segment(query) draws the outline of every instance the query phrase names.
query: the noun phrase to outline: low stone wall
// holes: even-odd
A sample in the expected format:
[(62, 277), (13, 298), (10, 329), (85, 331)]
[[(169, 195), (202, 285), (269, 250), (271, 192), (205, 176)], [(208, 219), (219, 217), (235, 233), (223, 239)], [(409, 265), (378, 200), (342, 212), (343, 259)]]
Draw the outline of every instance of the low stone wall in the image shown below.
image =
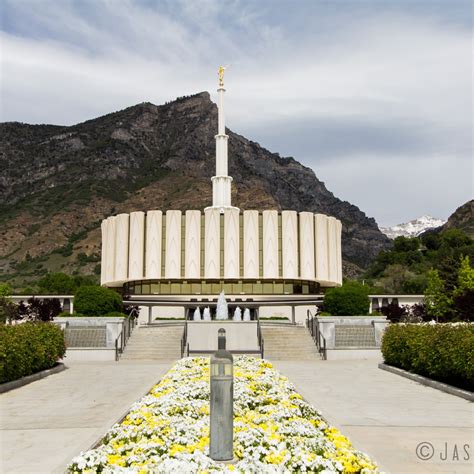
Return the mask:
[[(320, 332), (324, 337), (326, 341), (326, 349), (329, 350), (338, 349), (336, 342), (336, 326), (341, 326), (345, 325), (350, 326), (361, 326), (359, 327), (369, 326), (374, 329), (374, 346), (372, 346), (380, 349), (383, 333), (389, 322), (386, 317), (360, 316), (320, 316), (315, 318), (319, 325)], [(360, 348), (367, 349), (367, 344)]]
[(221, 327), (226, 330), (226, 346), (227, 350), (250, 351), (259, 351), (257, 332), (257, 321), (196, 321), (194, 322), (188, 322), (188, 341), (190, 351), (199, 350), (213, 351), (217, 350), (218, 331)]
[(54, 319), (54, 323), (59, 325), (63, 329), (70, 328), (90, 328), (105, 327), (106, 337), (105, 348), (115, 348), (115, 341), (122, 330), (125, 318), (119, 317), (58, 317)]

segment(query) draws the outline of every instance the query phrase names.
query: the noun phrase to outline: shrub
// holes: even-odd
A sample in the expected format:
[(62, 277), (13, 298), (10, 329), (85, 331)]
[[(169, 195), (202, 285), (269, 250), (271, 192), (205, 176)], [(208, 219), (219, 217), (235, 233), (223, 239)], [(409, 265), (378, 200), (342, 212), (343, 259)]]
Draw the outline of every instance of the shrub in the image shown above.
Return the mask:
[(5, 325), (0, 326), (0, 382), (2, 383), (14, 380), (54, 366), (58, 360), (64, 356), (66, 350), (63, 331), (57, 326), (51, 323), (44, 323), (29, 322), (12, 326)]
[(408, 314), (407, 308), (404, 306), (399, 306), (398, 303), (393, 302), (381, 308), (381, 313), (385, 316), (392, 322), (398, 322), (404, 317)]
[(55, 299), (43, 299), (43, 300), (32, 297), (28, 299), (27, 304), (24, 304), (22, 300), (17, 308), (18, 315), (17, 319), (23, 319), (33, 321), (52, 321), (54, 317), (55, 317), (61, 313), (62, 308), (59, 300)]
[(386, 329), (382, 343), (382, 351), (385, 363), (396, 367), (470, 390), (474, 390), (474, 324), (438, 324), (434, 325), (424, 324), (409, 324), (407, 325), (391, 325)]
[(108, 288), (97, 286), (81, 286), (76, 292), (74, 299), (74, 309), (79, 313), (81, 313), (86, 316), (101, 316), (116, 311), (121, 312), (123, 307), (122, 303), (122, 299), (118, 293)]
[(370, 303), (368, 296), (369, 288), (357, 282), (347, 282), (340, 287), (328, 289), (324, 299), (324, 311), (336, 316), (343, 316), (364, 315), (368, 314)]

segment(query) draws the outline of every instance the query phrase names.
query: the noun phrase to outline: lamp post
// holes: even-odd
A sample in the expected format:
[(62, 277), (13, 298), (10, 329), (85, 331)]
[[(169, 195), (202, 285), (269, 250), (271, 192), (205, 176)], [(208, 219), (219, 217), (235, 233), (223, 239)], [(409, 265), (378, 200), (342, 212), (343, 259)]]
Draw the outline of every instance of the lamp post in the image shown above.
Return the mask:
[(218, 332), (218, 351), (211, 356), (210, 365), (210, 457), (216, 461), (229, 461), (233, 459), (233, 357), (231, 353), (226, 350), (226, 341), (225, 330), (221, 328)]

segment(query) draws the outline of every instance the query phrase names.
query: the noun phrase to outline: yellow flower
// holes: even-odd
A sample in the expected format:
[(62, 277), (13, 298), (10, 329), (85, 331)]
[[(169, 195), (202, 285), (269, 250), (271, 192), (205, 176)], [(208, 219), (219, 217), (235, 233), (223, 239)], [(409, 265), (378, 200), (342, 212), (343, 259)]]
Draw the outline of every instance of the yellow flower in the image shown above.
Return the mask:
[(122, 457), (123, 456), (119, 455), (117, 455), (111, 454), (107, 455), (107, 460), (109, 464), (120, 466), (125, 466), (125, 462)]
[(187, 450), (184, 446), (176, 444), (175, 444), (171, 446), (169, 453), (170, 457), (175, 457), (175, 455), (179, 453), (186, 452)]
[(283, 451), (279, 453), (271, 453), (265, 456), (265, 461), (271, 464), (277, 464), (277, 465), (281, 464), (284, 460), (286, 453), (285, 449), (284, 451)]

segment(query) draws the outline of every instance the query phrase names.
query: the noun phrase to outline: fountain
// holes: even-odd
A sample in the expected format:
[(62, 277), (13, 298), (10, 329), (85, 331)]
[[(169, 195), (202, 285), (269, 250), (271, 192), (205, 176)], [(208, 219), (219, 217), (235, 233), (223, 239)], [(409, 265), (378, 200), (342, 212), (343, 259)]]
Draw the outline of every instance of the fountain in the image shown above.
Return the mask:
[(234, 312), (233, 320), (236, 321), (242, 321), (242, 313), (240, 307), (237, 307)]
[(224, 291), (222, 291), (219, 296), (217, 304), (216, 319), (217, 320), (228, 320), (228, 310), (227, 303), (225, 298)]
[(201, 321), (201, 314), (200, 309), (201, 308), (197, 307), (194, 312), (193, 316), (193, 320), (196, 321)]
[(250, 321), (250, 319), (251, 321), (250, 312), (249, 308), (245, 308), (243, 317), (243, 321)]
[(209, 307), (206, 307), (203, 312), (203, 320), (205, 321), (209, 321), (211, 320), (211, 316), (210, 309)]

